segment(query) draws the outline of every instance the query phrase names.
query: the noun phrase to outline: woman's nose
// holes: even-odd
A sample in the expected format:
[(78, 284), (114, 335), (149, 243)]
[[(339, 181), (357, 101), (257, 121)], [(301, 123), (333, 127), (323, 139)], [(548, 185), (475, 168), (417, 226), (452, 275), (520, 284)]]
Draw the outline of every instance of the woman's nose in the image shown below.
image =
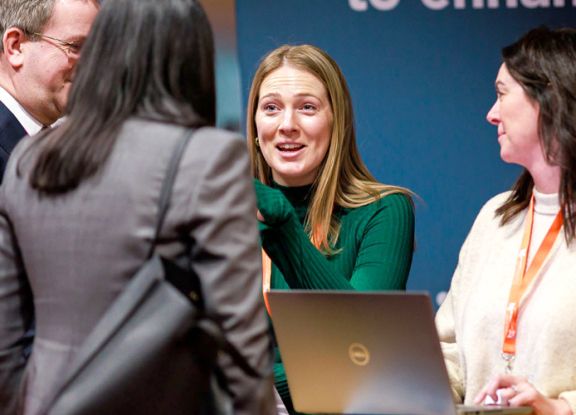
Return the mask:
[(488, 112), (486, 117), (487, 121), (493, 125), (498, 125), (500, 121), (499, 112), (499, 105), (498, 101), (496, 101)]
[(293, 111), (289, 109), (286, 109), (282, 115), (282, 121), (281, 119), (280, 130), (285, 134), (289, 134), (296, 130), (296, 125), (294, 117), (295, 115)]

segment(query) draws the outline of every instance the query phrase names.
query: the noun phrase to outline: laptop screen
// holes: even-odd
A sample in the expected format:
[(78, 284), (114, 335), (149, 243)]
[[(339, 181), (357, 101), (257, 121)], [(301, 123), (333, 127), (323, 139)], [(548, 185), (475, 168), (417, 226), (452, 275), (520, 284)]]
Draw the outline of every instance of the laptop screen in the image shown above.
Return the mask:
[(277, 290), (269, 293), (272, 318), (294, 405), (297, 411), (312, 413), (374, 414), (378, 413), (407, 414), (456, 414), (448, 378), (434, 322), (434, 313), (429, 296), (425, 293), (407, 292), (370, 292)]

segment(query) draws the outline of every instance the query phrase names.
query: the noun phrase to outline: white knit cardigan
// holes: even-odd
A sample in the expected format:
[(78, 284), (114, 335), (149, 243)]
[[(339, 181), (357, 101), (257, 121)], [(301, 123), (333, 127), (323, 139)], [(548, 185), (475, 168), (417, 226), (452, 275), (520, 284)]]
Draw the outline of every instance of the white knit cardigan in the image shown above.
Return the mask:
[[(503, 193), (489, 200), (481, 210), (461, 250), (458, 265), (454, 274), (449, 292), (436, 317), (436, 324), (442, 344), (455, 399), (470, 405), (478, 392), (494, 375), (504, 372), (504, 363), (501, 357), (505, 310), (515, 269), (515, 264), (523, 233), (525, 213), (521, 213), (505, 226), (501, 226), (493, 214), (509, 194)], [(517, 352), (513, 374), (526, 377), (545, 397), (564, 398), (576, 415), (576, 242), (567, 247), (562, 230), (535, 280), (521, 304), (517, 338)]]

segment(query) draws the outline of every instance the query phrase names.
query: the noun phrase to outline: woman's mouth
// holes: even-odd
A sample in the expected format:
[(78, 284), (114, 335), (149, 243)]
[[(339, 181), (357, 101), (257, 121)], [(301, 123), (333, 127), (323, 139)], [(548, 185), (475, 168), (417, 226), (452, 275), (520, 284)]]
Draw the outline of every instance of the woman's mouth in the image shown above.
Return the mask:
[(285, 152), (295, 152), (300, 150), (304, 148), (305, 146), (301, 144), (293, 143), (281, 143), (283, 144), (279, 144), (275, 147), (280, 151)]

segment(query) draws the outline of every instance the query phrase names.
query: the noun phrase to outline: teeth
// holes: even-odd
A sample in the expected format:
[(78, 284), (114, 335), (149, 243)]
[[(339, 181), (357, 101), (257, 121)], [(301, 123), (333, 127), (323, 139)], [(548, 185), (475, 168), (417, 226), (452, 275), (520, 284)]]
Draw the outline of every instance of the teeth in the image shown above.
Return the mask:
[(303, 146), (299, 144), (290, 143), (286, 143), (284, 144), (278, 145), (278, 148), (282, 150), (295, 150), (300, 148), (303, 147)]

